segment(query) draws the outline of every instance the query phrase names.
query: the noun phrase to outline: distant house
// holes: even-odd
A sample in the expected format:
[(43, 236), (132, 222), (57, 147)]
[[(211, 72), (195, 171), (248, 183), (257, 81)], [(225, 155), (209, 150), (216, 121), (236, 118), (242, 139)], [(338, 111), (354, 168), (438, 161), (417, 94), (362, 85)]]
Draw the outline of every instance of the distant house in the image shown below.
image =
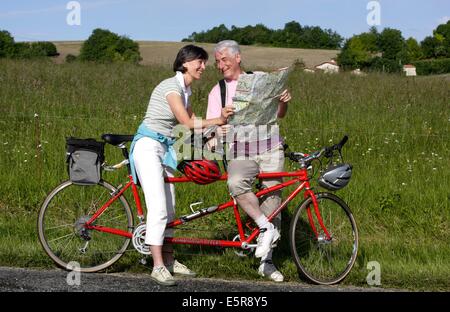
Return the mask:
[(315, 66), (315, 69), (321, 70), (325, 72), (326, 73), (338, 73), (339, 71), (339, 67), (336, 62), (335, 60), (330, 60), (332, 61), (325, 62)]
[(403, 66), (403, 70), (406, 74), (406, 76), (417, 76), (416, 69), (415, 65), (407, 64)]

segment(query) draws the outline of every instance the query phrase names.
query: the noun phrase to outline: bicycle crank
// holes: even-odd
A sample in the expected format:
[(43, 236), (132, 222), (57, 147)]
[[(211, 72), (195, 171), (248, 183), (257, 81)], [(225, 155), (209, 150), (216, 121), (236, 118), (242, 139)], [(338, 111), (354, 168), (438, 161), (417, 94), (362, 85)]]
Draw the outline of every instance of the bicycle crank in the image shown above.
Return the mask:
[[(234, 250), (234, 252), (237, 256), (242, 257), (246, 257), (250, 255), (255, 251), (256, 247), (256, 245), (245, 244), (244, 246), (243, 244), (243, 249), (238, 251), (239, 250)], [(238, 233), (233, 239), (233, 241), (240, 241), (240, 236)], [(247, 233), (245, 236), (248, 237)]]
[(133, 232), (132, 241), (132, 243), (135, 249), (140, 253), (146, 255), (151, 255), (150, 247), (149, 246), (145, 244), (146, 224), (144, 223), (140, 223)]

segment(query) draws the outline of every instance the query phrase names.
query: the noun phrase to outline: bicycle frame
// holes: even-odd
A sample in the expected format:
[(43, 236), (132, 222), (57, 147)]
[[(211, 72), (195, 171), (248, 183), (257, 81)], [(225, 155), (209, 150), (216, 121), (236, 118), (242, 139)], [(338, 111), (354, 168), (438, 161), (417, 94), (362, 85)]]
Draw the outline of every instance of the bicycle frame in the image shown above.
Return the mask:
[[(216, 240), (200, 238), (177, 237), (165, 238), (165, 243), (211, 246), (243, 248), (248, 248), (250, 243), (258, 236), (260, 232), (259, 228), (251, 228), (248, 222), (246, 225), (251, 231), (250, 235), (246, 238), (239, 210), (235, 200), (233, 199), (219, 205), (201, 209), (189, 215), (182, 216), (167, 224), (167, 228), (174, 228), (201, 217), (233, 207), (234, 214), (238, 230), (240, 241), (220, 240)], [(294, 190), (268, 218), (269, 222), (276, 216), (304, 189), (304, 199), (311, 197), (316, 218), (325, 235), (327, 240), (331, 240), (331, 237), (323, 223), (319, 210), (315, 194), (310, 188), (308, 173), (306, 168), (302, 168), (296, 171), (290, 172), (260, 173), (257, 177), (260, 180), (272, 178), (292, 178), (290, 180), (265, 189), (261, 190), (255, 194), (258, 198), (269, 193), (279, 190), (297, 183), (300, 183)], [(123, 187), (119, 187), (113, 195), (90, 219), (84, 226), (89, 230), (95, 230), (125, 237), (132, 238), (133, 234), (122, 230), (93, 224), (95, 220), (101, 216), (104, 211), (128, 189), (131, 187), (137, 210), (137, 214), (140, 220), (145, 220), (144, 214), (137, 188), (131, 175), (129, 175), (129, 182)], [(169, 177), (165, 179), (165, 183), (180, 183), (193, 182), (186, 177)], [(311, 211), (311, 207), (307, 207), (307, 214), (311, 228), (317, 239), (319, 235), (313, 221), (313, 215)], [(219, 180), (227, 180), (227, 174), (223, 174)]]

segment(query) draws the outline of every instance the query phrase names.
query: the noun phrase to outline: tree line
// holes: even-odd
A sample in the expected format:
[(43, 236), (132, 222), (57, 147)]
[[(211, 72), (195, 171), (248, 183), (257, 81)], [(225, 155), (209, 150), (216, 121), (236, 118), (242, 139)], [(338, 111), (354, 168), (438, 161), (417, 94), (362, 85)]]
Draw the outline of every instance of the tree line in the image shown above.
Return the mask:
[[(256, 45), (297, 48), (334, 49), (340, 49), (343, 41), (344, 43), (337, 59), (338, 64), (344, 69), (352, 69), (359, 68), (363, 70), (390, 72), (400, 72), (404, 64), (413, 63), (422, 74), (445, 73), (450, 72), (450, 21), (437, 26), (432, 35), (427, 37), (419, 43), (416, 39), (412, 38), (405, 39), (399, 29), (386, 28), (379, 32), (375, 26), (368, 31), (354, 36), (345, 41), (340, 35), (329, 29), (322, 29), (316, 26), (301, 26), (297, 21), (292, 21), (285, 24), (284, 29), (272, 30), (261, 24), (254, 26), (247, 26), (240, 28), (233, 25), (230, 30), (223, 24), (206, 31), (192, 33), (189, 37), (181, 40), (185, 42), (203, 42), (216, 43), (222, 40), (231, 39), (243, 45)], [(79, 56), (68, 55), (65, 60), (69, 62), (77, 60), (82, 61), (110, 62), (119, 61), (137, 63), (142, 59), (140, 53), (138, 43), (125, 36), (120, 36), (108, 30), (97, 28), (82, 45)], [(52, 42), (16, 42), (7, 30), (0, 31), (0, 58), (30, 58), (54, 56), (58, 55), (56, 47)]]
[(44, 41), (28, 43), (29, 42), (16, 42), (9, 32), (5, 30), (0, 30), (0, 58), (28, 59), (30, 58), (43, 57), (54, 56), (58, 55), (56, 47), (53, 43)]
[[(138, 43), (124, 36), (120, 36), (108, 30), (96, 28), (87, 40), (83, 42), (79, 56), (75, 56), (70, 54), (66, 57), (66, 61), (71, 62), (76, 60), (81, 61), (92, 61), (105, 63), (118, 61), (134, 63), (138, 63), (142, 59), (140, 53)], [(4, 58), (27, 59), (34, 58), (55, 56), (59, 55), (56, 46), (51, 42), (16, 42), (8, 31), (4, 30), (0, 32), (0, 58)]]
[[(346, 40), (341, 51), (338, 56), (337, 60), (339, 65), (346, 69), (352, 69), (359, 68), (363, 69), (390, 72), (398, 72), (402, 70), (402, 65), (410, 63), (422, 65), (423, 62), (429, 63), (432, 67), (438, 67), (430, 63), (439, 60), (438, 64), (446, 64), (450, 61), (443, 60), (450, 58), (450, 20), (449, 22), (437, 26), (432, 35), (427, 37), (419, 43), (416, 39), (412, 38), (405, 39), (400, 30), (390, 28), (386, 28), (379, 32), (374, 26), (367, 32), (356, 35)], [(447, 64), (444, 68), (448, 68)]]
[(257, 45), (278, 47), (299, 48), (322, 49), (339, 49), (344, 39), (337, 33), (330, 29), (323, 29), (317, 26), (303, 26), (294, 20), (285, 24), (284, 29), (271, 29), (262, 24), (258, 24), (254, 26), (249, 25), (244, 27), (231, 26), (230, 30), (223, 24), (206, 31), (194, 32), (188, 37), (181, 40), (184, 42), (193, 42), (216, 43), (223, 40), (229, 39), (234, 40), (240, 44), (245, 45)]

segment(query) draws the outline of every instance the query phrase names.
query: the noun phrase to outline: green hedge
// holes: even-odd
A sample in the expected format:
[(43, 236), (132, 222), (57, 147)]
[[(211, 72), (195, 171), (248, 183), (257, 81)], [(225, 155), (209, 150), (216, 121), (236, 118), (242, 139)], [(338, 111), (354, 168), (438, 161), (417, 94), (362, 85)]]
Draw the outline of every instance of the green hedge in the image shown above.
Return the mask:
[(13, 52), (11, 56), (13, 58), (17, 58), (21, 59), (28, 58), (44, 57), (53, 56), (57, 56), (58, 54), (56, 47), (53, 43), (49, 42), (35, 42), (31, 43), (25, 42), (14, 43)]
[(361, 67), (365, 70), (379, 72), (393, 73), (397, 73), (401, 72), (402, 68), (402, 67), (398, 61), (380, 57), (373, 57), (366, 65)]
[(56, 46), (51, 42), (34, 42), (30, 43), (26, 42), (20, 42), (16, 43), (10, 33), (3, 29), (0, 33), (0, 57), (12, 58), (21, 59), (28, 59), (40, 57), (57, 56), (58, 54)]
[(416, 66), (416, 71), (418, 75), (422, 75), (441, 74), (450, 73), (450, 58), (446, 58), (442, 59), (437, 59), (418, 61), (413, 62), (412, 64)]

